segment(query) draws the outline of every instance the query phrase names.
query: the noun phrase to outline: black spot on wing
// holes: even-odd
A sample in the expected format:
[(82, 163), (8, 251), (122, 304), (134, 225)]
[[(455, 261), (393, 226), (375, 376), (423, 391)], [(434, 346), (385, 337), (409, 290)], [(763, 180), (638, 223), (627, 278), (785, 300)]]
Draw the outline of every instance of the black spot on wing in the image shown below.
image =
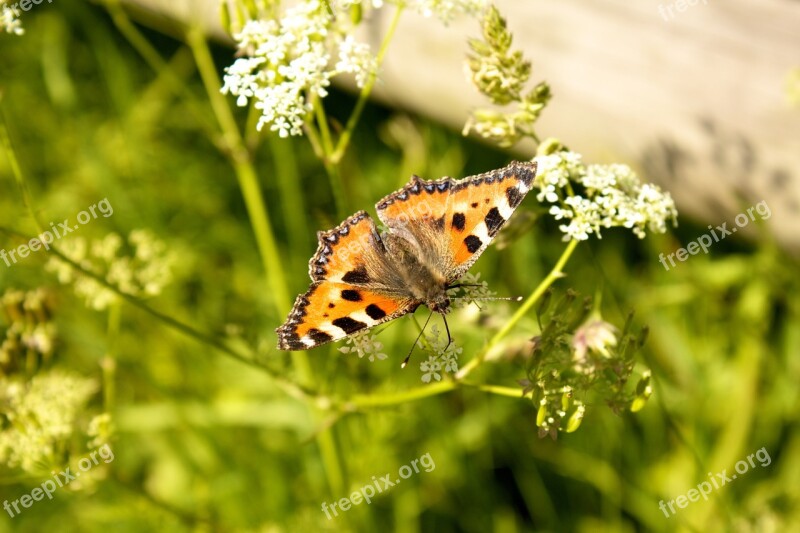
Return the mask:
[(335, 304), (333, 303), (329, 303), (328, 306), (328, 308), (335, 308)]
[(314, 341), (315, 345), (323, 344), (332, 340), (332, 337), (328, 334), (324, 332), (313, 328), (308, 331), (306, 335), (313, 341)]
[(343, 281), (349, 283), (358, 283), (362, 284), (369, 283), (370, 279), (364, 267), (360, 267), (353, 270), (347, 272), (342, 278)]
[(332, 322), (333, 325), (339, 328), (347, 334), (350, 334), (355, 332), (366, 327), (365, 323), (355, 320), (349, 317), (342, 317), (334, 320)]
[(517, 186), (511, 186), (506, 189), (506, 194), (507, 200), (509, 205), (512, 209), (517, 207), (520, 203), (523, 197), (519, 190)]
[(477, 202), (473, 202), (472, 204), (471, 202), (471, 207), (473, 208), (477, 208), (479, 204)]
[(463, 240), (467, 248), (470, 253), (475, 253), (483, 244), (480, 238), (474, 235), (470, 235)]
[(484, 219), (486, 224), (489, 236), (494, 236), (503, 224), (505, 220), (496, 207), (492, 207), (487, 214)]
[(433, 222), (434, 227), (438, 230), (444, 230), (445, 223), (444, 214), (443, 216), (436, 219)]
[(375, 304), (369, 304), (365, 310), (368, 316), (374, 320), (380, 320), (386, 316), (386, 312), (377, 305)]
[(361, 294), (356, 290), (349, 289), (341, 290), (341, 297), (345, 300), (355, 302), (362, 300)]
[(458, 231), (464, 231), (466, 219), (464, 213), (454, 213), (452, 220), (452, 227)]

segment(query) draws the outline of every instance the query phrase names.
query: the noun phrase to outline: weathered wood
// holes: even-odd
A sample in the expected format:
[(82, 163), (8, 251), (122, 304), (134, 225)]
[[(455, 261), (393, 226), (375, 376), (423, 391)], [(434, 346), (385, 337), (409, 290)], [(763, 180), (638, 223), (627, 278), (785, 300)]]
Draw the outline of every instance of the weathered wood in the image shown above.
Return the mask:
[[(800, 251), (800, 109), (790, 107), (785, 93), (788, 72), (800, 64), (800, 3), (788, 0), (763, 0), (757, 3), (743, 0), (698, 0), (692, 5), (682, 0), (533, 2), (501, 0), (495, 2), (507, 17), (517, 45), (534, 61), (533, 80), (548, 80), (556, 96), (542, 117), (538, 130), (543, 136), (557, 136), (591, 162), (630, 162), (648, 179), (660, 183), (672, 192), (683, 215), (689, 215), (711, 224), (731, 223), (735, 215), (764, 199), (773, 213), (766, 225), (784, 246)], [(376, 97), (461, 129), (470, 108), (486, 104), (463, 74), (467, 37), (480, 34), (475, 20), (459, 20), (444, 28), (440, 22), (410, 12), (405, 14), (385, 62)], [(191, 1), (138, 0), (134, 3), (183, 20), (200, 15), (215, 35), (221, 35), (216, 0)], [(390, 9), (381, 10), (368, 24), (362, 37), (376, 45), (389, 20)], [(530, 156), (530, 146), (519, 148)]]

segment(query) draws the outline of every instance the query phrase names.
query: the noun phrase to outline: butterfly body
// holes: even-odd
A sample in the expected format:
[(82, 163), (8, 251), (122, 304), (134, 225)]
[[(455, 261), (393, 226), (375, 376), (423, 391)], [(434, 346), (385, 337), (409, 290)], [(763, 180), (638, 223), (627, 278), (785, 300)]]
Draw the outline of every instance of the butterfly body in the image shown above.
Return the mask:
[(397, 288), (402, 296), (413, 300), (416, 308), (419, 304), (424, 304), (435, 312), (446, 313), (449, 307), (450, 301), (447, 294), (448, 282), (444, 272), (440, 272), (435, 262), (428, 262), (423, 251), (417, 243), (395, 234), (389, 233), (382, 236), (386, 251), (384, 258), (387, 262), (387, 269), (394, 267), (395, 273), (387, 279), (393, 279), (401, 282)]
[(504, 168), (457, 181), (449, 178), (426, 182), (415, 175), (405, 187), (387, 196), (376, 205), (379, 218), (388, 229), (379, 234), (373, 221), (365, 211), (359, 211), (332, 230), (318, 233), (319, 247), (308, 265), (312, 283), (308, 291), (298, 297), (286, 322), (277, 329), (280, 350), (308, 349), (335, 340), (409, 313), (424, 304), (432, 310), (444, 314), (451, 308), (447, 291), (469, 268), (485, 249), (530, 189), (536, 170), (536, 164), (515, 162)]

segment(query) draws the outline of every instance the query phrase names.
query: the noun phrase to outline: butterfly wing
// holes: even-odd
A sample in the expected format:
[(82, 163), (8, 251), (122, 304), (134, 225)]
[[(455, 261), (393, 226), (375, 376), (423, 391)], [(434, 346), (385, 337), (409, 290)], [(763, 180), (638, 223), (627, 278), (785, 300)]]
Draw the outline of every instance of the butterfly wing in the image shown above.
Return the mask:
[(417, 304), (399, 288), (392, 286), (391, 280), (396, 279), (372, 219), (365, 212), (360, 211), (332, 230), (318, 233), (319, 247), (309, 263), (309, 272), (313, 282), (306, 293), (298, 297), (285, 323), (277, 329), (279, 348), (285, 350), (309, 349), (398, 317), (414, 310)]
[(412, 235), (428, 265), (437, 267), (449, 284), (460, 278), (480, 256), (509, 218), (531, 188), (536, 172), (536, 162), (513, 162), (506, 167), (457, 181), (450, 178), (444, 178), (434, 181), (424, 181), (415, 176), (404, 188), (388, 196), (376, 205), (380, 219), (394, 231)]

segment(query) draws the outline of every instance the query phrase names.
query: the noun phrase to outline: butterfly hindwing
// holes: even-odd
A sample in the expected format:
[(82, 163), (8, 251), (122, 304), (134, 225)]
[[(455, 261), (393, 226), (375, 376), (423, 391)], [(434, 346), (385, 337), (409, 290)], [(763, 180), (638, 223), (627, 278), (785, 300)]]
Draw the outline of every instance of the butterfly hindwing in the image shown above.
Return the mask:
[(373, 221), (365, 211), (359, 211), (334, 228), (324, 232), (318, 232), (318, 249), (309, 262), (309, 274), (312, 280), (317, 281), (329, 280), (362, 285), (369, 283), (371, 280), (367, 273), (367, 264), (372, 262), (375, 256), (379, 252), (380, 240)]
[(414, 309), (415, 305), (396, 290), (387, 292), (387, 286), (392, 287), (385, 278), (394, 278), (387, 271), (385, 251), (372, 219), (363, 211), (359, 211), (331, 230), (318, 233), (318, 249), (309, 262), (309, 273), (313, 282), (305, 294), (298, 296), (287, 320), (277, 331), (279, 339), (278, 347), (285, 350), (309, 349), (331, 341), (339, 340), (348, 335), (400, 316)]
[(406, 314), (414, 309), (412, 301), (382, 295), (361, 286), (329, 281), (313, 282), (306, 294), (298, 297), (286, 323), (277, 330), (279, 341), (279, 348), (286, 350), (298, 350), (312, 348), (328, 342), (339, 340), (349, 335)]

